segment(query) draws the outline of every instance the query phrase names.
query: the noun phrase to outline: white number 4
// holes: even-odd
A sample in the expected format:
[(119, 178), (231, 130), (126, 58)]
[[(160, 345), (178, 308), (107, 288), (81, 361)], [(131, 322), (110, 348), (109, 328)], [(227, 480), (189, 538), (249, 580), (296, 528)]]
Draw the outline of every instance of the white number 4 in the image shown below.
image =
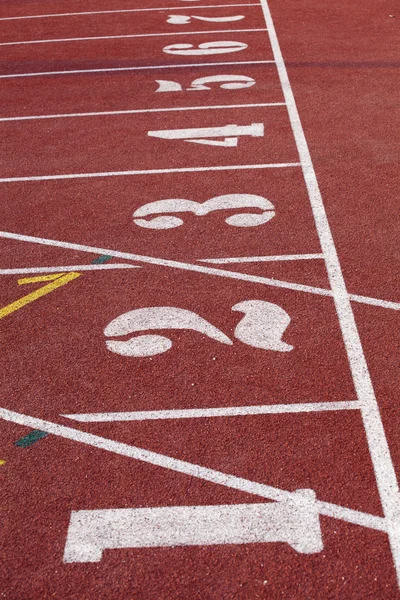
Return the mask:
[[(264, 137), (264, 125), (261, 123), (254, 123), (246, 126), (240, 126), (235, 124), (231, 124), (221, 127), (217, 127), (185, 129), (178, 129), (151, 131), (147, 132), (150, 137), (156, 137), (171, 140), (181, 140), (194, 143), (215, 146), (236, 147), (238, 143), (238, 136)], [(224, 138), (220, 140), (209, 139), (211, 138)]]

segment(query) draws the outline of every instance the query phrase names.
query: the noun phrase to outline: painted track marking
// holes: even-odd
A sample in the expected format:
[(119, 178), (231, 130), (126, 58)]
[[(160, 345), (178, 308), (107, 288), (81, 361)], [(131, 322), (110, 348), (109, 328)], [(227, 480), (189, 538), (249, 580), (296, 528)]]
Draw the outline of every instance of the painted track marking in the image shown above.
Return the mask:
[(308, 554), (321, 552), (324, 547), (318, 510), (316, 506), (316, 493), (309, 488), (295, 491), (303, 501), (303, 506), (290, 500), (279, 502), (199, 506), (185, 506), (84, 510), (72, 511), (70, 519), (64, 553), (64, 562), (98, 562), (102, 560), (104, 550), (118, 548), (169, 547), (195, 545), (205, 546), (210, 545), (284, 542), (288, 544), (297, 552)]
[(380, 497), (387, 524), (388, 534), (398, 580), (400, 584), (400, 491), (383, 425), (368, 368), (341, 268), (319, 188), (311, 157), (280, 48), (271, 14), (266, 0), (260, 0), (269, 34), (270, 41), (286, 103), (291, 124), (302, 167), (316, 226), (325, 260), (339, 322), (358, 399), (362, 403), (361, 412)]
[[(352, 296), (347, 293), (324, 210), (310, 156), (293, 98), (293, 106), (288, 106), (296, 141), (299, 149), (303, 149), (303, 156), (300, 152), (305, 179), (308, 189), (321, 242), (325, 241), (324, 248), (334, 298), (353, 376), (360, 400), (363, 418), (381, 497), (385, 512), (385, 522), (391, 543), (397, 569), (399, 574), (400, 561), (399, 554), (400, 543), (399, 524), (399, 514), (395, 502), (398, 498), (398, 489), (383, 428), (368, 372), (350, 303)], [(282, 60), (280, 75), (284, 91), (287, 82), (286, 94), (290, 96), (292, 92), (288, 81), (285, 67)], [(261, 1), (267, 20), (271, 18), (267, 4)], [(389, 487), (384, 481), (389, 475)], [(276, 39), (276, 47), (279, 54), (280, 50)], [(272, 39), (275, 35), (276, 31), (272, 30)], [(281, 63), (277, 59), (278, 71)], [(362, 395), (367, 392), (367, 396)]]
[(29, 40), (6, 42), (1, 42), (0, 46), (6, 46), (29, 45), (37, 44), (60, 43), (72, 42), (122, 39), (160, 37), (166, 37), (186, 35), (187, 36), (195, 35), (224, 34), (238, 33), (261, 32), (267, 31), (265, 28), (251, 28), (249, 29), (217, 30), (203, 31), (198, 31), (184, 32), (186, 31), (175, 32), (140, 34), (128, 34), (122, 35), (100, 36), (83, 37), (73, 38), (48, 39), (36, 40)]
[(137, 114), (145, 114), (149, 113), (190, 111), (203, 110), (228, 109), (249, 108), (276, 107), (286, 106), (284, 102), (277, 102), (275, 103), (239, 104), (233, 105), (196, 106), (192, 107), (179, 107), (165, 108), (143, 109), (138, 109), (114, 111), (103, 111), (97, 112), (75, 113), (54, 114), (46, 115), (36, 115), (9, 117), (0, 118), (0, 122), (50, 119), (69, 118), (91, 117), (120, 115)]
[(148, 70), (173, 69), (178, 68), (216, 67), (221, 66), (239, 66), (246, 65), (269, 64), (274, 64), (275, 61), (271, 60), (261, 60), (257, 61), (247, 61), (204, 63), (181, 64), (155, 65), (128, 67), (120, 67), (93, 69), (67, 70), (61, 71), (34, 72), (28, 73), (21, 73), (1, 74), (0, 79), (8, 79), (26, 77), (53, 76), (58, 75), (72, 75), (94, 73), (101, 73), (124, 72)]
[(122, 263), (100, 264), (93, 263), (93, 264), (62, 266), (34, 267), (11, 269), (0, 269), (0, 275), (11, 275), (35, 273), (54, 273), (74, 271), (93, 271), (100, 270), (131, 269), (142, 268), (136, 265)]
[(360, 408), (359, 401), (341, 401), (337, 402), (328, 402), (316, 403), (316, 402), (293, 404), (263, 405), (194, 409), (124, 412), (104, 413), (61, 414), (62, 417), (81, 422), (109, 422), (154, 420), (165, 419), (178, 419), (223, 417), (256, 415), (275, 414), (286, 414), (329, 411), (348, 410), (356, 410)]
[[(187, 6), (180, 6), (176, 7), (145, 8), (98, 11), (75, 12), (69, 13), (59, 13), (36, 15), (17, 16), (7, 17), (0, 17), (0, 21), (4, 21), (28, 19), (56, 18), (76, 16), (84, 16), (104, 14), (126, 13), (139, 12), (166, 11), (184, 10), (186, 11), (190, 8)], [(248, 7), (259, 7), (259, 2), (255, 3), (231, 4), (196, 6), (196, 10), (201, 9)]]
[(16, 441), (14, 444), (15, 445), (22, 448), (27, 448), (31, 446), (38, 441), (48, 436), (48, 432), (42, 431), (37, 429), (33, 429), (30, 433)]
[(46, 239), (5, 232), (0, 232), (0, 238), (12, 239), (16, 239), (20, 241), (31, 242), (40, 244), (66, 248), (73, 250), (81, 250), (87, 252), (99, 254), (108, 254), (112, 256), (146, 263), (192, 271), (212, 275), (264, 284), (293, 290), (319, 294), (328, 297), (332, 295), (331, 291), (320, 288), (316, 288), (299, 284), (281, 281), (269, 278), (251, 275), (234, 271), (229, 271), (221, 269), (194, 264), (140, 255), (115, 251), (77, 244)]
[(80, 276), (80, 273), (72, 272), (67, 274), (63, 273), (42, 277), (28, 278), (28, 280), (21, 280), (17, 283), (32, 283), (50, 279), (56, 279), (48, 284), (42, 287), (0, 309), (0, 319), (1, 319), (18, 310), (60, 287), (61, 287)]
[[(206, 267), (194, 264), (133, 254), (124, 252), (116, 251), (78, 244), (30, 236), (8, 232), (0, 231), (0, 238), (13, 239), (21, 241), (41, 244), (98, 254), (108, 254), (113, 257), (182, 269), (187, 270), (196, 271), (202, 273), (268, 285), (325, 296), (329, 297), (333, 295), (332, 290), (272, 279), (258, 276), (250, 275), (236, 271), (228, 271), (223, 269)], [(400, 303), (377, 299), (354, 294), (349, 294), (350, 300), (375, 306), (385, 308), (396, 310), (400, 310)]]
[(46, 175), (17, 177), (0, 178), (0, 183), (9, 183), (27, 181), (45, 181), (54, 180), (93, 178), (104, 177), (128, 176), (154, 174), (173, 173), (200, 172), (240, 170), (265, 169), (276, 169), (300, 167), (300, 163), (271, 163), (269, 164), (243, 165), (230, 165), (202, 167), (188, 167), (165, 169), (121, 171), (103, 172), (81, 173)]
[(65, 274), (63, 273), (53, 273), (53, 274), (30, 277), (20, 279), (17, 281), (18, 285), (22, 285), (35, 283), (47, 281), (52, 281), (56, 280), (60, 278)]
[(325, 255), (321, 254), (298, 254), (294, 255), (287, 255), (265, 256), (243, 257), (222, 258), (218, 258), (198, 259), (198, 262), (204, 262), (212, 264), (229, 264), (246, 263), (263, 262), (286, 261), (306, 260), (323, 259)]
[[(4, 420), (44, 431), (74, 441), (112, 452), (119, 455), (128, 457), (213, 483), (272, 500), (277, 501), (291, 499), (298, 501), (296, 495), (291, 492), (228, 474), (147, 450), (75, 429), (5, 409), (0, 407), (0, 417)], [(387, 532), (387, 524), (384, 518), (317, 499), (316, 503), (320, 514), (361, 526), (384, 532)]]

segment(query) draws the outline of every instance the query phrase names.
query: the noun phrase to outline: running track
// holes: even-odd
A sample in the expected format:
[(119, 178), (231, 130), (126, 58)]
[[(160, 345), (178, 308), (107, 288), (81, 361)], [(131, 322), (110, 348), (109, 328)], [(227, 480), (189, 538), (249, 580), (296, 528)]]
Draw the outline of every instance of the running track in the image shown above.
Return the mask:
[(0, 165), (2, 382), (0, 468), (2, 474), (0, 597), (80, 599), (397, 598), (400, 575), (400, 495), (397, 480), (400, 464), (398, 389), (399, 338), (398, 167), (398, 17), (394, 1), (317, 3), (312, 0), (267, 1), (150, 0), (139, 3), (72, 0), (68, 3), (5, 1), (0, 8)]

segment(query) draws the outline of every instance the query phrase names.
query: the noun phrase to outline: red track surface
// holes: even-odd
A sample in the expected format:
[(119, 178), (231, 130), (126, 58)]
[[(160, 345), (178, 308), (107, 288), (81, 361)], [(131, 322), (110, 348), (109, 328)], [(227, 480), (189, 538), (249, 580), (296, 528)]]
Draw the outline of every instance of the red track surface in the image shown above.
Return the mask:
[[(398, 227), (397, 184), (399, 116), (395, 75), (399, 67), (398, 18), (394, 1), (317, 3), (312, 0), (269, 1), (270, 8), (343, 272), (361, 342), (354, 333), (348, 295), (340, 289), (341, 277), (318, 201), (305, 186), (303, 170), (311, 186), (314, 175), (299, 139), (301, 128), (279, 78), (285, 68), (277, 56), (272, 26), (267, 33), (261, 5), (235, 6), (246, 2), (197, 2), (145, 0), (141, 3), (89, 1), (81, 2), (4, 2), (0, 7), (0, 44), (66, 38), (137, 35), (146, 37), (9, 45), (0, 46), (0, 218), (1, 287), (0, 326), (3, 330), (0, 415), (1, 529), (0, 597), (11, 599), (111, 599), (397, 598), (400, 567), (400, 496), (394, 476), (400, 472), (398, 386), (399, 340)], [(304, 488), (315, 490), (324, 549), (305, 555), (281, 539), (277, 542), (151, 547), (116, 547), (104, 551), (100, 562), (67, 562), (63, 559), (72, 511), (251, 504), (284, 505), (285, 494)], [(122, 314), (150, 307), (171, 307), (192, 311), (230, 339), (224, 343), (192, 329), (130, 330), (120, 341), (146, 333), (160, 334), (173, 342), (168, 352), (142, 357), (124, 356), (107, 350), (105, 328)], [(270, 201), (276, 216), (259, 227), (233, 227), (228, 221), (241, 213), (261, 214), (260, 208), (222, 209), (203, 215), (180, 213), (182, 225), (168, 230), (139, 227), (132, 214), (147, 204), (166, 199), (192, 200), (204, 206), (211, 198), (249, 193)], [(235, 409), (264, 406), (264, 414), (155, 419), (105, 422), (79, 422), (64, 415), (200, 409)], [(156, 131), (255, 125), (263, 124), (263, 136), (239, 135), (237, 146), (206, 145), (147, 135)], [(277, 306), (291, 319), (279, 336), (291, 352), (258, 347), (254, 340), (271, 322), (258, 314), (246, 327), (235, 305), (247, 301)], [(18, 283), (20, 279), (67, 272), (70, 264), (80, 276), (6, 315), (1, 309), (53, 282)], [(247, 44), (241, 51), (205, 56), (168, 54), (162, 48), (177, 44), (203, 44), (219, 40)], [(222, 89), (217, 81), (202, 90), (188, 90), (199, 78), (223, 75), (251, 77), (256, 84), (239, 90)], [(168, 23), (170, 15), (226, 17), (241, 14), (243, 21)], [(36, 428), (51, 434), (26, 448), (14, 444)], [(211, 263), (205, 261), (239, 257), (276, 257), (268, 261)], [(42, 15), (137, 9), (160, 10), (52, 17)], [(180, 83), (181, 92), (157, 92), (160, 80)], [(132, 458), (127, 448), (140, 448), (155, 454)], [(90, 271), (92, 263), (107, 255), (104, 269)], [(358, 400), (359, 404), (340, 410), (333, 404)], [(371, 396), (364, 356), (378, 402)], [(233, 525), (221, 519), (220, 527), (228, 536)]]

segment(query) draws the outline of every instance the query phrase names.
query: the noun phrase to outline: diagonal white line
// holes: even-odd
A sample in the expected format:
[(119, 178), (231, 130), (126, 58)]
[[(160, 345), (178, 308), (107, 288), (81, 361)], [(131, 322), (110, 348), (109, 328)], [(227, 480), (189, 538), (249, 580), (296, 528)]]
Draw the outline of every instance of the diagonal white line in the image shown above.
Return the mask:
[(358, 331), (336, 249), (323, 202), (316, 175), (296, 104), (280, 48), (267, 0), (260, 0), (268, 31), (270, 41), (286, 103), (288, 112), (302, 167), (316, 226), (324, 256), (343, 339), (358, 399), (362, 402), (361, 411), (370, 453), (383, 509), (388, 526), (388, 534), (398, 580), (400, 585), (400, 491), (386, 436)]
[[(240, 491), (276, 501), (291, 499), (296, 502), (300, 500), (294, 493), (208, 468), (134, 446), (118, 442), (79, 430), (15, 412), (0, 407), (0, 417), (4, 420), (50, 433), (57, 436), (89, 445), (93, 447), (111, 452), (157, 466)], [(386, 523), (384, 518), (327, 502), (319, 500), (316, 503), (320, 514), (365, 527), (382, 531), (386, 531)]]
[(145, 34), (130, 34), (120, 35), (98, 36), (71, 38), (48, 39), (34, 40), (27, 40), (7, 42), (1, 42), (0, 46), (10, 46), (27, 45), (40, 44), (59, 43), (85, 41), (111, 40), (116, 39), (144, 38), (155, 37), (166, 37), (184, 35), (190, 36), (192, 35), (225, 34), (236, 33), (259, 32), (266, 31), (266, 28), (250, 28), (248, 29), (218, 30), (184, 32), (186, 31), (173, 32), (151, 33)]
[[(105, 254), (118, 258), (183, 269), (224, 277), (279, 287), (292, 290), (306, 292), (322, 296), (332, 296), (331, 290), (312, 286), (308, 286), (259, 276), (250, 275), (236, 271), (228, 271), (224, 269), (217, 268), (203, 267), (199, 265), (139, 255), (107, 249), (100, 249), (96, 247), (30, 236), (8, 232), (4, 232), (0, 231), (0, 238), (13, 239), (21, 241), (71, 249), (85, 252)], [(400, 310), (400, 303), (392, 302), (353, 294), (349, 294), (349, 298), (353, 301), (396, 310)]]
[(284, 288), (292, 290), (318, 294), (324, 296), (331, 296), (331, 291), (320, 288), (317, 288), (289, 282), (285, 282), (269, 278), (251, 275), (234, 271), (229, 271), (221, 269), (177, 261), (122, 252), (78, 244), (47, 239), (0, 231), (0, 238), (13, 239), (28, 242), (41, 244), (104, 255), (114, 256), (114, 257), (185, 270), (234, 279), (269, 285), (275, 287)]
[[(126, 13), (158, 11), (163, 11), (190, 10), (189, 6), (181, 6), (177, 7), (144, 8), (132, 9), (111, 10), (97, 11), (74, 12), (68, 13), (58, 13), (34, 15), (15, 16), (5, 17), (1, 17), (0, 21), (4, 21), (28, 19), (57, 18), (75, 16), (84, 16), (104, 14)], [(214, 5), (196, 6), (196, 10), (201, 9), (226, 8), (247, 7), (255, 6), (259, 7), (259, 3), (239, 3), (237, 4), (228, 4)]]
[(107, 422), (136, 421), (168, 419), (182, 419), (224, 417), (247, 416), (274, 414), (287, 414), (345, 410), (355, 410), (360, 408), (360, 401), (340, 401), (338, 402), (326, 402), (318, 403), (314, 402), (293, 404), (264, 405), (193, 409), (146, 411), (99, 413), (66, 414), (60, 415), (69, 419), (81, 422)]

